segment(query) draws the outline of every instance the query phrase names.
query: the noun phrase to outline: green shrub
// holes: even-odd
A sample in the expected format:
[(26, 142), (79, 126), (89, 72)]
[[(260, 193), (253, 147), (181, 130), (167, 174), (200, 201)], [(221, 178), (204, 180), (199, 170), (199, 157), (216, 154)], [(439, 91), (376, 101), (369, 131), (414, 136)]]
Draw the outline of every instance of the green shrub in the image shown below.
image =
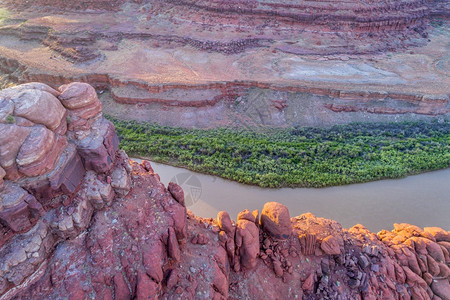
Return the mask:
[(7, 125), (8, 124), (15, 124), (15, 117), (11, 115), (8, 115), (6, 118)]
[(123, 121), (109, 117), (116, 127), (120, 140), (120, 146), (131, 155), (144, 156), (156, 161), (184, 167), (197, 171), (219, 176), (247, 184), (252, 184), (267, 187), (320, 187), (340, 185), (389, 178), (398, 178), (431, 170), (446, 168), (450, 166), (450, 122), (416, 122), (368, 124), (357, 123), (329, 128), (306, 128), (272, 129), (261, 132), (225, 128), (204, 130), (169, 127), (132, 121)]

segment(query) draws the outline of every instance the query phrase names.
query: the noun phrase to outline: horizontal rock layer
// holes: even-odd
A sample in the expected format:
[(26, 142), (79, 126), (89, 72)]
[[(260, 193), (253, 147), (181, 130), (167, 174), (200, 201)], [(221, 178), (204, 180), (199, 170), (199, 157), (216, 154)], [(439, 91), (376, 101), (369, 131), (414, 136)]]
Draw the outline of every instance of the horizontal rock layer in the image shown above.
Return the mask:
[[(122, 5), (130, 3), (142, 5), (148, 4), (158, 5), (164, 8), (173, 6), (180, 11), (194, 10), (196, 13), (192, 19), (199, 14), (217, 16), (224, 16), (219, 20), (225, 23), (232, 16), (237, 19), (241, 15), (246, 15), (251, 18), (267, 18), (278, 19), (283, 22), (312, 24), (316, 26), (324, 25), (333, 28), (345, 26), (351, 30), (376, 31), (382, 28), (398, 29), (403, 26), (413, 25), (419, 20), (428, 15), (431, 7), (439, 12), (440, 6), (439, 1), (422, 1), (418, 0), (373, 2), (355, 0), (346, 2), (328, 1), (265, 1), (261, 0), (249, 1), (238, 0), (234, 1), (227, 1), (217, 0), (213, 1), (171, 0), (161, 1), (156, 4), (152, 1), (140, 0), (116, 0), (112, 1), (96, 0), (85, 0), (73, 2), (40, 0), (32, 2), (21, 0), (14, 2), (14, 9), (29, 9), (35, 7), (47, 7), (57, 9), (80, 10), (109, 10), (116, 11), (122, 9)], [(184, 19), (190, 16), (179, 13)]]
[[(319, 126), (362, 121), (383, 121), (441, 119), (449, 117), (448, 78), (446, 52), (447, 37), (441, 33), (448, 22), (434, 18), (445, 4), (440, 1), (294, 1), (103, 1), (86, 0), (73, 2), (40, 0), (36, 1), (3, 1), (0, 6), (7, 7), (8, 16), (0, 26), (0, 71), (17, 83), (40, 81), (55, 87), (75, 81), (82, 81), (107, 90), (107, 113), (121, 117), (120, 112), (144, 121), (151, 120), (167, 125), (179, 125), (188, 127), (229, 126), (286, 126), (295, 125)], [(98, 109), (94, 104), (90, 112), (85, 107), (85, 112), (95, 114)], [(76, 120), (75, 109), (71, 107), (72, 114)], [(186, 123), (176, 124), (180, 120)]]
[[(50, 74), (33, 73), (37, 71), (25, 70), (17, 80), (22, 82), (41, 81), (54, 86), (65, 85), (72, 81), (88, 82), (104, 92), (101, 96), (102, 100), (106, 105), (103, 110), (110, 115), (123, 118), (123, 111), (128, 111), (127, 117), (141, 121), (157, 122), (164, 125), (194, 127), (247, 126), (324, 126), (364, 121), (384, 121), (417, 120), (440, 118), (448, 119), (450, 114), (449, 94), (428, 94), (399, 91), (383, 91), (378, 88), (361, 90), (356, 86), (352, 90), (302, 84), (293, 85), (245, 80), (241, 81), (188, 84), (171, 83), (161, 84), (151, 84), (147, 82), (121, 79), (113, 75), (103, 74), (72, 75), (67, 77)], [(0, 58), (0, 62), (11, 72), (26, 68), (16, 60)], [(70, 120), (76, 120), (76, 110), (71, 110)], [(98, 111), (98, 107), (92, 107), (94, 113)]]

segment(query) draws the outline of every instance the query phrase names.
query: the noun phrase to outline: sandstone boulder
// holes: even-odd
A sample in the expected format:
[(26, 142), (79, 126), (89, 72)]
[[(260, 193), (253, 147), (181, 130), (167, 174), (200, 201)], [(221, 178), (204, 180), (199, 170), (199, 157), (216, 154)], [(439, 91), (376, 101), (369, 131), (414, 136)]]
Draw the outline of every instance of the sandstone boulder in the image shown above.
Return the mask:
[(432, 258), (438, 262), (444, 262), (445, 260), (444, 254), (440, 246), (436, 243), (430, 240), (428, 240), (426, 246), (428, 253)]
[(255, 223), (251, 221), (245, 219), (237, 220), (236, 227), (235, 245), (239, 250), (240, 262), (240, 266), (244, 268), (249, 270), (253, 269), (256, 265), (256, 259), (258, 255), (259, 251), (259, 230)]
[(3, 225), (7, 226), (16, 232), (23, 231), (30, 228), (33, 221), (38, 219), (42, 215), (45, 213), (41, 205), (33, 196), (17, 185), (13, 183), (6, 183), (3, 190), (0, 193), (0, 221)]
[(11, 99), (14, 103), (14, 115), (25, 118), (37, 124), (45, 125), (49, 130), (54, 130), (59, 127), (61, 122), (66, 122), (64, 118), (66, 111), (57, 98), (48, 92), (37, 90), (25, 90), (15, 97)]
[(55, 141), (55, 134), (43, 126), (36, 126), (32, 128), (31, 132), (26, 139), (22, 145), (18, 154), (16, 161), (19, 166), (24, 166), (29, 165), (39, 160), (42, 160), (52, 147)]
[(431, 285), (431, 288), (434, 294), (442, 299), (448, 300), (449, 298), (450, 300), (450, 284), (448, 279), (438, 279), (433, 281)]
[(91, 117), (101, 111), (101, 103), (98, 98), (95, 89), (90, 85), (86, 83), (74, 82), (60, 87), (61, 94), (59, 96), (60, 101), (66, 108), (70, 110), (74, 110), (84, 108), (97, 107), (97, 112), (86, 115), (81, 115), (86, 119)]
[(97, 174), (92, 171), (87, 171), (84, 181), (86, 185), (86, 195), (87, 199), (91, 202), (95, 209), (101, 209), (105, 206), (109, 206), (111, 203), (115, 195), (115, 193), (111, 185), (106, 182), (103, 182), (97, 178)]
[(59, 98), (64, 106), (68, 109), (68, 124), (69, 130), (73, 131), (75, 138), (82, 139), (89, 135), (92, 124), (101, 117), (102, 105), (98, 98), (94, 88), (86, 83), (75, 82), (67, 85), (64, 85), (59, 88), (61, 92)]
[(290, 235), (292, 231), (292, 227), (288, 208), (282, 204), (275, 202), (269, 202), (265, 204), (261, 213), (260, 222), (263, 229), (273, 237), (277, 239), (287, 239)]
[(128, 174), (132, 172), (132, 168), (129, 157), (128, 156), (124, 150), (118, 150), (116, 154), (117, 160), (126, 170)]
[(278, 259), (274, 259), (273, 262), (273, 270), (276, 276), (281, 277), (282, 277), (284, 272), (282, 266), (281, 267), (281, 263)]
[(439, 264), (434, 260), (431, 256), (427, 255), (427, 268), (429, 273), (433, 276), (438, 276), (440, 272)]
[(17, 156), (16, 161), (20, 173), (29, 177), (38, 176), (52, 170), (57, 160), (68, 143), (64, 136), (55, 136), (54, 133), (43, 126), (34, 126), (31, 132), (22, 145)]
[(221, 230), (225, 231), (226, 233), (230, 233), (234, 231), (234, 228), (230, 217), (227, 211), (220, 211), (217, 216), (217, 221)]
[(153, 168), (152, 167), (150, 162), (146, 160), (142, 160), (141, 164), (144, 169), (148, 172), (153, 174), (154, 172)]
[(219, 233), (219, 239), (221, 243), (222, 247), (224, 247), (227, 253), (228, 258), (231, 265), (234, 265), (235, 261), (235, 251), (236, 247), (235, 242), (235, 236), (236, 228), (234, 227), (230, 217), (228, 213), (224, 211), (220, 211), (217, 216), (217, 222), (221, 230)]
[(25, 140), (31, 132), (31, 128), (27, 127), (21, 127), (14, 124), (0, 124), (0, 165), (6, 170), (6, 179), (13, 177), (8, 170), (14, 168), (16, 165), (15, 161), (18, 153), (21, 147)]
[(310, 274), (303, 283), (302, 286), (303, 291), (307, 292), (311, 292), (313, 288), (314, 284), (314, 274)]
[(256, 222), (256, 218), (253, 214), (252, 212), (251, 212), (247, 209), (245, 209), (238, 214), (237, 218), (238, 222), (240, 220), (247, 220), (254, 223)]
[(163, 269), (162, 271), (163, 255), (162, 257), (163, 247), (159, 241), (154, 244), (144, 248), (142, 256), (144, 267), (148, 276), (153, 279), (156, 283), (160, 283), (163, 279)]
[(81, 185), (84, 176), (86, 171), (85, 170), (80, 157), (77, 152), (73, 144), (69, 143), (62, 153), (53, 170), (48, 173), (36, 178), (27, 178), (21, 179), (21, 185), (34, 195), (38, 201), (39, 201), (45, 206), (47, 201), (62, 194), (70, 195), (77, 191)]
[(426, 227), (425, 226), (424, 231), (429, 233), (433, 236), (434, 236), (437, 242), (443, 241), (448, 242), (450, 242), (450, 232), (438, 227)]
[(317, 238), (316, 234), (312, 233), (307, 233), (305, 234), (299, 235), (299, 242), (300, 242), (303, 255), (311, 255), (315, 253), (316, 247)]
[(450, 280), (450, 268), (444, 263), (438, 263), (440, 271), (438, 276), (442, 278), (449, 278)]
[[(441, 249), (446, 249), (442, 251), (446, 251), (445, 250), (447, 251), (447, 255), (443, 255), (446, 256), (446, 262), (448, 262), (448, 253), (450, 250), (450, 242), (442, 241), (438, 242), (438, 243), (441, 247)], [(1, 176), (1, 169), (0, 171), (0, 178)]]
[(171, 227), (169, 227), (168, 232), (168, 239), (167, 244), (168, 252), (168, 256), (177, 262), (180, 261), (181, 257), (181, 254), (179, 246), (175, 232), (173, 228)]
[(119, 141), (116, 133), (113, 124), (105, 119), (99, 119), (93, 126), (89, 135), (78, 142), (77, 145), (78, 151), (82, 158), (86, 169), (95, 171), (99, 173), (103, 173), (109, 171), (112, 167), (116, 152), (118, 149)]
[(427, 286), (427, 284), (424, 279), (423, 279), (409, 268), (405, 266), (403, 266), (403, 269), (406, 276), (406, 283), (411, 286), (419, 285), (421, 287), (425, 289)]
[(116, 193), (122, 196), (126, 196), (128, 193), (131, 187), (131, 181), (129, 176), (127, 172), (123, 166), (118, 166), (112, 171), (111, 178), (111, 185)]
[(169, 182), (168, 186), (168, 190), (176, 201), (182, 205), (184, 208), (185, 206), (184, 192), (183, 189), (179, 185), (173, 182)]
[(187, 211), (185, 207), (181, 205), (177, 202), (173, 202), (172, 204), (165, 208), (168, 213), (173, 221), (173, 228), (177, 238), (178, 242), (183, 243), (185, 242), (187, 235), (187, 226), (186, 221)]
[(330, 235), (328, 236), (322, 240), (321, 244), (321, 248), (326, 254), (331, 255), (339, 255), (340, 253), (340, 247), (338, 241), (334, 236)]

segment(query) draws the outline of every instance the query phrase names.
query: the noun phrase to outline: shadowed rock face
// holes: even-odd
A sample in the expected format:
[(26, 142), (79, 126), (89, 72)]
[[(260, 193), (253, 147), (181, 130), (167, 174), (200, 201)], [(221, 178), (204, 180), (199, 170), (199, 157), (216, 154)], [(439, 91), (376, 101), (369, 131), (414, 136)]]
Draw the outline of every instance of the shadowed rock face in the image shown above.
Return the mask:
[[(16, 118), (1, 118), (1, 126), (16, 126), (21, 138), (19, 143), (12, 137), (3, 135), (0, 177), (0, 299), (61, 299), (70, 295), (70, 299), (343, 299), (446, 299), (450, 294), (450, 232), (434, 227), (422, 229), (408, 224), (394, 224), (394, 230), (374, 234), (360, 224), (346, 230), (335, 221), (319, 218), (309, 213), (291, 218), (285, 206), (273, 202), (266, 204), (261, 213), (242, 210), (234, 223), (227, 212), (220, 212), (216, 219), (204, 219), (195, 216), (184, 207), (184, 193), (178, 185), (171, 183), (167, 189), (147, 161), (140, 164), (130, 161), (125, 153), (117, 149), (117, 139), (113, 128), (101, 115), (101, 111), (95, 108), (96, 114), (90, 113), (94, 107), (101, 107), (90, 86), (75, 83), (53, 90), (44, 85), (34, 83), (2, 91), (0, 95), (0, 116), (7, 114)], [(62, 116), (74, 116), (76, 122), (70, 118), (50, 117), (60, 122), (56, 128), (45, 120), (19, 117), (10, 106), (18, 103), (25, 108), (28, 104), (12, 100), (24, 93), (41, 97), (44, 90), (55, 107), (63, 106)], [(38, 164), (39, 175), (29, 176), (18, 167), (19, 161)], [(52, 147), (40, 142), (40, 137), (47, 139), (54, 134)], [(39, 99), (25, 97), (33, 110)], [(21, 149), (32, 139), (37, 147)]]

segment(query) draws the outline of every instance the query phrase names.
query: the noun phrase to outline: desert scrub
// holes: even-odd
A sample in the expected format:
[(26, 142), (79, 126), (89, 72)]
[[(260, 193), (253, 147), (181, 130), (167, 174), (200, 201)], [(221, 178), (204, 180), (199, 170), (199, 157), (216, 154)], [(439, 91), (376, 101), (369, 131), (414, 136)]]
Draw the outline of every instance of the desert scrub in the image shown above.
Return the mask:
[(3, 74), (0, 73), (0, 92), (3, 89), (9, 88), (14, 86), (15, 84), (9, 80), (9, 75)]
[(6, 118), (6, 123), (9, 124), (15, 124), (15, 117), (11, 115), (8, 115)]
[(10, 14), (8, 10), (4, 8), (0, 8), (0, 25), (3, 25), (4, 21), (7, 19)]
[(364, 182), (387, 178), (398, 178), (427, 171), (450, 167), (450, 123), (446, 121), (442, 123), (434, 122), (371, 124), (352, 124), (325, 129), (311, 128), (273, 129), (261, 132), (231, 129), (212, 129), (208, 130), (175, 128), (132, 121), (122, 121), (109, 117), (115, 125), (120, 139), (120, 146), (131, 155), (144, 156), (158, 162), (171, 164), (237, 181), (242, 183), (258, 185), (264, 187), (322, 187)]

